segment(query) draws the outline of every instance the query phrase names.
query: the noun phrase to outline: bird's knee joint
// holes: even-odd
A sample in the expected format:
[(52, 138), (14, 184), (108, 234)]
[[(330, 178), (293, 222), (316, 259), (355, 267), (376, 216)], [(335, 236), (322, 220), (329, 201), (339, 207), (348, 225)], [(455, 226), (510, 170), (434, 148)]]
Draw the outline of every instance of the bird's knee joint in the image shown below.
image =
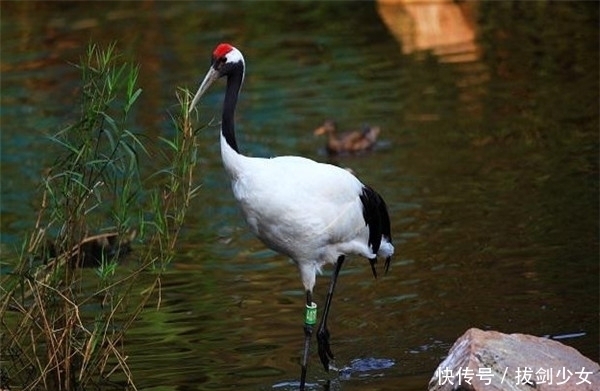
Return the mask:
[(327, 328), (320, 328), (317, 332), (317, 338), (320, 340), (327, 340), (329, 337), (329, 332)]

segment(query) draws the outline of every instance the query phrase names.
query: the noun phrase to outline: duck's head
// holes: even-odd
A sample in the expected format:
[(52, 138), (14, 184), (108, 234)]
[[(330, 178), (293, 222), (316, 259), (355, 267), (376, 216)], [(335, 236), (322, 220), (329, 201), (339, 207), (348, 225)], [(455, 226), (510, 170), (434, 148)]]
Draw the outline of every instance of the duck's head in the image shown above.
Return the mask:
[(337, 127), (335, 121), (330, 119), (328, 119), (320, 126), (314, 130), (314, 135), (319, 136), (321, 135), (335, 132)]

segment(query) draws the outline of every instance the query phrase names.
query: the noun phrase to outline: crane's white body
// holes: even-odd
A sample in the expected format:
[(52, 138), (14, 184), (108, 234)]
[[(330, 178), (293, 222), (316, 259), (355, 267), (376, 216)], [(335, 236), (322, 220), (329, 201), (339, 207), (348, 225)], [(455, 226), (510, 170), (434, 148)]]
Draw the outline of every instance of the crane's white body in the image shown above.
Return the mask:
[(290, 257), (298, 266), (305, 289), (312, 291), (315, 284), (315, 278), (323, 265), (336, 262), (340, 255), (357, 254), (370, 259), (376, 256), (388, 257), (393, 254), (393, 246), (384, 239), (376, 255), (368, 245), (369, 230), (363, 216), (363, 206), (359, 196), (364, 186), (357, 178), (346, 170), (333, 165), (318, 163), (312, 160), (295, 156), (282, 156), (269, 159), (243, 156), (231, 148), (221, 135), (221, 152), (224, 165), (230, 176), (233, 193), (252, 232), (270, 248)]

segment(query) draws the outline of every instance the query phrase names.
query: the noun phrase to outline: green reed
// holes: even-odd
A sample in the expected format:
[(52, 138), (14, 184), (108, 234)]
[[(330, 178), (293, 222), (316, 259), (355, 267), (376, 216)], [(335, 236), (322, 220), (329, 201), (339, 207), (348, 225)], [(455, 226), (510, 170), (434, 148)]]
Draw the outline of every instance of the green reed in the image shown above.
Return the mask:
[[(59, 156), (41, 179), (39, 212), (34, 227), (23, 243), (18, 261), (11, 272), (1, 277), (0, 326), (2, 333), (0, 388), (70, 390), (97, 389), (117, 381), (121, 388), (136, 389), (127, 360), (126, 333), (153, 297), (160, 306), (160, 275), (172, 260), (179, 233), (191, 201), (197, 190), (193, 179), (197, 150), (188, 112), (190, 93), (184, 90), (177, 90), (180, 111), (171, 117), (176, 130), (174, 139), (149, 140), (131, 129), (132, 111), (142, 92), (137, 83), (139, 68), (124, 60), (113, 44), (103, 49), (91, 43), (77, 67), (81, 74), (80, 100), (74, 113), (75, 121), (49, 138)], [(151, 149), (165, 162), (163, 167), (142, 170), (141, 163), (157, 160), (148, 153)]]

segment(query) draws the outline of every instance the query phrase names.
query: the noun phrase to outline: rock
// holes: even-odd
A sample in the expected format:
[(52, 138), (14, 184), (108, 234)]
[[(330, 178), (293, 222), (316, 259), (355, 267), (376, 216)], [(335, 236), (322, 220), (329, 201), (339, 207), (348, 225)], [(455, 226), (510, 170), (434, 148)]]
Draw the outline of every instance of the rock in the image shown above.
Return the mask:
[(582, 355), (575, 349), (553, 340), (524, 334), (505, 334), (495, 331), (483, 331), (472, 327), (456, 341), (450, 350), (448, 357), (439, 365), (429, 384), (429, 391), (466, 390), (528, 390), (595, 391), (600, 389), (600, 366)]

